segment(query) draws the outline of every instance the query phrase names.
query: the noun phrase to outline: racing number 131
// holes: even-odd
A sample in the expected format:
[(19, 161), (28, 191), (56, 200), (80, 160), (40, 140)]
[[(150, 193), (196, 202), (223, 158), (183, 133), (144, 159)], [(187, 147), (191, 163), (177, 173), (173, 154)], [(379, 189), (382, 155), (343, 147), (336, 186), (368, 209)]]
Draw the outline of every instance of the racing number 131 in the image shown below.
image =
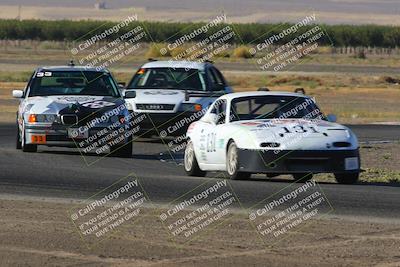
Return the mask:
[[(291, 128), (295, 131), (293, 132), (300, 133), (306, 133), (307, 131), (307, 130), (304, 126), (298, 125)], [(309, 126), (306, 128), (308, 128), (314, 133), (318, 133), (318, 132), (313, 126)], [(286, 127), (282, 127), (285, 131), (285, 133), (293, 133)]]
[(215, 142), (216, 138), (216, 133), (209, 133), (207, 136), (207, 152), (215, 152), (216, 150)]

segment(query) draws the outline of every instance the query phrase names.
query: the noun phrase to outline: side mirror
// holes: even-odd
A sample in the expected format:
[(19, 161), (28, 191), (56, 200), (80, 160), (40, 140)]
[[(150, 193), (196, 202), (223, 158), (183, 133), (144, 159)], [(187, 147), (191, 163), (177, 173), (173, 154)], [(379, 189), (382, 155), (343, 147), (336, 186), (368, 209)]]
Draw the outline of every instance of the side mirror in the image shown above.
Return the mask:
[(225, 91), (225, 87), (226, 89), (225, 85), (221, 84), (219, 84), (215, 85), (213, 88), (212, 86), (212, 91)]
[(135, 98), (136, 96), (136, 91), (125, 91), (124, 94), (124, 98)]
[(215, 125), (216, 124), (218, 120), (218, 116), (216, 114), (212, 113), (206, 113), (201, 119), (201, 121)]
[(306, 94), (306, 93), (304, 88), (297, 88), (293, 91), (296, 93), (302, 94)]
[(126, 87), (126, 83), (125, 82), (121, 82), (119, 83), (118, 84), (119, 88), (125, 88)]
[(337, 116), (333, 114), (328, 114), (327, 116), (327, 120), (330, 122), (336, 122), (337, 120)]
[(15, 98), (23, 98), (24, 96), (24, 92), (21, 90), (13, 90), (12, 92), (12, 96)]

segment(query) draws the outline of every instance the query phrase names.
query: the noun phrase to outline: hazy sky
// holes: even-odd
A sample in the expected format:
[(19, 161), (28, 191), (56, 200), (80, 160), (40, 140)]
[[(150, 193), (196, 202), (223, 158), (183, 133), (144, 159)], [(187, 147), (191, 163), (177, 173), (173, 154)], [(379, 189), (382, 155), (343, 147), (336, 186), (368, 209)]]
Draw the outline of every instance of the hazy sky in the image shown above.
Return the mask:
[[(366, 12), (374, 12), (386, 14), (400, 14), (400, 0), (109, 0), (105, 2), (111, 8), (118, 8), (134, 6), (137, 7), (146, 7), (152, 9), (176, 9), (203, 10), (207, 9), (212, 10), (223, 8), (229, 12), (238, 13), (251, 13), (255, 11), (266, 10), (302, 11), (312, 9), (319, 11), (336, 12), (355, 12), (359, 13)], [(0, 0), (0, 4), (15, 5), (54, 6), (92, 6), (97, 0)]]

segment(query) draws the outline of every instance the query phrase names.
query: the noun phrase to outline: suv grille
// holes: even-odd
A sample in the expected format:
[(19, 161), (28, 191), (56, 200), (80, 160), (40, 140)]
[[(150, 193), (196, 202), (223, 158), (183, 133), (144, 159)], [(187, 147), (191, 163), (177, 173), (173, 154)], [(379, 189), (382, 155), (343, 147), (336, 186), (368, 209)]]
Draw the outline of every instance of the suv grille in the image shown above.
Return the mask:
[(173, 104), (136, 104), (136, 108), (140, 110), (173, 110), (175, 105)]

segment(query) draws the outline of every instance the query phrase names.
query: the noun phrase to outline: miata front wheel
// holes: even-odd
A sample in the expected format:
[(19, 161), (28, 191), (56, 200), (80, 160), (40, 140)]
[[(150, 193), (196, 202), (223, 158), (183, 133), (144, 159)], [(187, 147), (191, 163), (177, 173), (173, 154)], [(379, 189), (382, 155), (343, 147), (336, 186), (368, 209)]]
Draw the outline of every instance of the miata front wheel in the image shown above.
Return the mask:
[(226, 170), (228, 175), (230, 179), (235, 180), (245, 180), (250, 178), (251, 174), (251, 173), (244, 172), (240, 172), (238, 171), (239, 167), (238, 150), (236, 145), (234, 141), (233, 141), (229, 144), (226, 159)]
[(184, 168), (187, 175), (192, 176), (197, 176), (204, 177), (206, 174), (206, 172), (201, 170), (198, 164), (195, 154), (193, 142), (189, 140), (186, 146), (184, 154)]

